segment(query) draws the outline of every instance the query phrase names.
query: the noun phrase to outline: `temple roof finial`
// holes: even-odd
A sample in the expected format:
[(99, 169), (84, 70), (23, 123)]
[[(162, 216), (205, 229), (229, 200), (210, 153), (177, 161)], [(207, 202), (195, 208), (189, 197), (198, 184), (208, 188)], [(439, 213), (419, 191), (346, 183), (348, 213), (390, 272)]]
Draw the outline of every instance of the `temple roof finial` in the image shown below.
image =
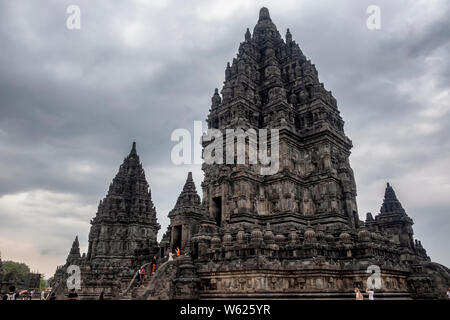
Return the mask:
[(178, 198), (175, 206), (173, 210), (169, 213), (169, 217), (172, 217), (185, 211), (181, 210), (178, 209), (187, 207), (194, 208), (200, 208), (201, 203), (201, 199), (196, 190), (195, 184), (192, 177), (192, 172), (188, 172), (188, 175), (184, 186)]
[(249, 28), (247, 28), (245, 35), (245, 40), (248, 41), (251, 39), (251, 34)]
[(132, 148), (130, 152), (130, 156), (132, 154), (137, 154), (136, 147), (136, 143), (137, 142), (133, 141)]
[(381, 214), (386, 213), (393, 213), (406, 214), (406, 213), (396, 195), (394, 190), (390, 184), (391, 183), (387, 183), (385, 192), (384, 199), (380, 212)]
[(72, 247), (79, 247), (79, 244), (78, 235), (77, 235), (73, 243)]
[(292, 42), (292, 34), (290, 32), (289, 28), (287, 28), (286, 37), (286, 43), (288, 43)]
[(263, 6), (260, 10), (259, 14), (259, 18), (258, 22), (262, 21), (263, 20), (271, 20), (268, 8), (264, 7)]

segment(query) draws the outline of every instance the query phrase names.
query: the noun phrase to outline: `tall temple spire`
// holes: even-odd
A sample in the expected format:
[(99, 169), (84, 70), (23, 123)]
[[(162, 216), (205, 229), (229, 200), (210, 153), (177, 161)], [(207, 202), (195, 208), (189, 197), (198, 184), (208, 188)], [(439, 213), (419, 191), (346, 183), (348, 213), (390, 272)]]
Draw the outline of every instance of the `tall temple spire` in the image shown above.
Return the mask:
[[(290, 151), (281, 162), (280, 173), (284, 170), (292, 175), (297, 175), (295, 162), (303, 158), (301, 165), (309, 171), (308, 175), (320, 175), (322, 180), (315, 180), (307, 187), (300, 183), (293, 183), (287, 176), (273, 184), (265, 177), (265, 183), (257, 189), (246, 189), (246, 185), (253, 185), (255, 180), (261, 180), (260, 171), (256, 166), (236, 167), (204, 164), (205, 179), (202, 185), (205, 205), (211, 217), (219, 217), (223, 222), (232, 221), (234, 217), (241, 219), (240, 214), (245, 214), (242, 219), (252, 220), (255, 213), (275, 217), (277, 213), (312, 215), (335, 211), (347, 216), (348, 224), (355, 229), (359, 224), (356, 200), (356, 186), (352, 170), (348, 160), (352, 146), (351, 141), (344, 133), (344, 123), (338, 109), (336, 100), (320, 81), (315, 66), (304, 56), (288, 29), (285, 42), (272, 20), (267, 8), (262, 8), (250, 39), (247, 31), (246, 41), (240, 43), (237, 55), (226, 68), (221, 100), (216, 96), (207, 118), (208, 127), (225, 131), (229, 129), (280, 129), (280, 150), (284, 148)], [(337, 175), (340, 181), (331, 182), (333, 192), (326, 195), (330, 200), (318, 201), (322, 196), (319, 191), (328, 179)], [(274, 200), (269, 203), (264, 199), (273, 192), (272, 187), (292, 195), (286, 200), (273, 196)], [(297, 147), (292, 147), (291, 139), (296, 139)], [(301, 194), (301, 205), (294, 194)], [(236, 201), (242, 197), (248, 199)], [(206, 149), (208, 142), (202, 146)], [(310, 179), (305, 176), (299, 179)], [(234, 181), (239, 177), (240, 182)], [(323, 203), (329, 203), (328, 207)]]
[[(91, 222), (92, 225), (89, 240), (88, 258), (98, 255), (103, 257), (116, 254), (120, 250), (116, 248), (126, 248), (126, 250), (122, 250), (121, 255), (127, 256), (131, 256), (136, 248), (149, 242), (156, 242), (156, 234), (160, 227), (157, 221), (156, 214), (156, 210), (152, 200), (150, 188), (145, 176), (145, 173), (136, 150), (136, 142), (133, 142), (131, 150), (129, 154), (124, 160), (110, 186), (107, 195), (99, 204), (96, 216)], [(126, 236), (128, 234), (133, 234), (132, 224), (139, 224), (144, 228), (139, 231), (139, 235), (131, 238)], [(100, 238), (100, 229), (109, 230), (109, 234), (103, 234)]]
[(406, 215), (406, 213), (396, 195), (394, 190), (388, 182), (385, 191), (384, 200), (381, 208), (380, 211), (381, 214), (401, 214)]

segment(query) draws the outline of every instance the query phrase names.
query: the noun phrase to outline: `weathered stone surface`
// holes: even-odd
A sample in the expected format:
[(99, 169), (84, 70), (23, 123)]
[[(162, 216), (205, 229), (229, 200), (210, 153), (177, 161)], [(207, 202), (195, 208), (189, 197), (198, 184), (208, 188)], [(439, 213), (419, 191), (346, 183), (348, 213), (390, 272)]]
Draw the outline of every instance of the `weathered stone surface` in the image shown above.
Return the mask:
[(152, 256), (159, 253), (157, 238), (157, 233), (160, 228), (156, 218), (156, 211), (151, 196), (151, 192), (136, 150), (136, 146), (134, 142), (131, 152), (125, 159), (109, 188), (108, 194), (99, 204), (97, 214), (91, 221), (92, 226), (89, 235), (89, 245), (87, 254), (80, 256), (78, 236), (75, 240), (69, 254), (65, 265), (58, 268), (54, 277), (53, 289), (61, 299), (67, 292), (66, 281), (67, 277), (66, 270), (69, 265), (78, 265), (81, 270), (81, 290), (79, 294), (81, 299), (97, 299), (103, 290), (106, 297), (117, 297), (128, 285), (139, 267), (145, 262), (149, 262)]
[[(81, 264), (83, 272), (83, 297), (93, 297), (103, 290), (113, 298), (129, 284), (136, 268), (149, 262), (154, 253), (166, 257), (179, 246), (182, 256), (161, 265), (143, 290), (138, 290), (136, 299), (278, 298), (353, 298), (355, 285), (365, 290), (371, 267), (378, 266), (381, 272), (381, 287), (375, 290), (377, 298), (441, 298), (446, 287), (450, 287), (450, 269), (431, 261), (421, 243), (413, 237), (412, 221), (396, 196), (392, 187), (388, 183), (379, 215), (368, 214), (365, 222), (359, 219), (356, 201), (356, 185), (349, 159), (352, 143), (344, 132), (344, 124), (335, 99), (319, 80), (316, 68), (304, 55), (288, 30), (284, 41), (271, 19), (268, 9), (262, 7), (258, 21), (252, 33), (247, 29), (237, 55), (226, 67), (224, 84), (221, 91), (215, 88), (207, 121), (209, 127), (224, 131), (228, 129), (279, 129), (280, 149), (280, 168), (274, 175), (261, 175), (259, 164), (204, 164), (203, 196), (201, 201), (190, 172), (173, 210), (169, 214), (170, 224), (158, 247), (155, 238), (159, 227), (147, 183), (134, 146), (130, 154), (125, 160), (92, 222), (88, 254), (80, 257), (77, 238), (64, 267), (58, 268), (55, 278), (59, 284), (63, 283), (65, 268), (70, 264)], [(203, 141), (204, 149), (210, 142)]]
[[(218, 88), (214, 90), (210, 112), (207, 119), (209, 128), (219, 129), (225, 134), (225, 129), (280, 129), (280, 169), (275, 175), (261, 176), (258, 165), (204, 164), (203, 199), (201, 208), (197, 201), (194, 208), (210, 219), (189, 219), (189, 213), (177, 205), (170, 215), (172, 231), (174, 226), (180, 226), (182, 236), (181, 249), (191, 251), (200, 285), (197, 292), (200, 298), (266, 297), (313, 298), (353, 297), (353, 287), (358, 286), (364, 290), (368, 276), (367, 269), (371, 264), (381, 267), (382, 284), (376, 296), (390, 298), (436, 298), (449, 282), (448, 269), (437, 264), (432, 264), (420, 242), (413, 238), (412, 221), (398, 200), (392, 187), (388, 184), (380, 213), (375, 218), (368, 213), (366, 223), (359, 219), (356, 203), (356, 186), (349, 160), (351, 141), (346, 137), (336, 100), (319, 80), (316, 68), (304, 55), (288, 30), (283, 41), (266, 8), (262, 8), (258, 22), (252, 34), (247, 30), (237, 56), (226, 68), (224, 84), (220, 96)], [(174, 246), (174, 236), (167, 238), (168, 246)], [(204, 149), (210, 142), (203, 142)]]

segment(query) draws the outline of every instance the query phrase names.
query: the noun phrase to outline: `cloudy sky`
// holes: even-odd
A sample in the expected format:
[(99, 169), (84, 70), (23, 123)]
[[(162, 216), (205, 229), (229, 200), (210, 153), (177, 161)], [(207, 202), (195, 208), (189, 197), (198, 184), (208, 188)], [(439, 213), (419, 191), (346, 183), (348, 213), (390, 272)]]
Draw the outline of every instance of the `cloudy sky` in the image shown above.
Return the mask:
[[(222, 85), (226, 63), (232, 60), (247, 28), (254, 29), (260, 6), (267, 6), (281, 35), (288, 27), (305, 54), (316, 65), (321, 80), (337, 99), (345, 124), (346, 133), (353, 141), (354, 147), (351, 159), (357, 181), (359, 214), (364, 220), (366, 212), (379, 213), (386, 182), (390, 182), (408, 213), (415, 221), (415, 236), (421, 240), (433, 260), (450, 265), (450, 253), (447, 246), (450, 223), (450, 144), (449, 139), (450, 109), (449, 98), (450, 6), (447, 0), (408, 1), (404, 0), (302, 1), (298, 0), (254, 1), (231, 0), (217, 1), (160, 0), (156, 1), (70, 0), (0, 0), (0, 247), (2, 258), (25, 262), (33, 269), (51, 277), (57, 265), (63, 264), (75, 235), (79, 235), (82, 251), (86, 250), (90, 219), (95, 215), (98, 201), (104, 197), (110, 182), (135, 139), (150, 185), (163, 232), (168, 224), (167, 216), (181, 190), (188, 171), (193, 171), (198, 191), (203, 176), (200, 165), (173, 166), (170, 159), (172, 131), (177, 128), (193, 129), (193, 120), (205, 120), (214, 88)], [(81, 30), (66, 29), (67, 7), (73, 3), (81, 8)], [(366, 9), (373, 3), (381, 8), (381, 30), (368, 30)]]

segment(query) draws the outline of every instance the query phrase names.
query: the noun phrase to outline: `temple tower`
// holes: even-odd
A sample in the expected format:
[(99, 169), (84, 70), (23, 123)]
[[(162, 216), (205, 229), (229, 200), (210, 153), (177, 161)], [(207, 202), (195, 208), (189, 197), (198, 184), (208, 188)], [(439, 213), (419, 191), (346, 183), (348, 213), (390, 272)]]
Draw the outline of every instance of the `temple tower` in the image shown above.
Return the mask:
[(177, 200), (175, 207), (170, 212), (168, 216), (171, 222), (168, 228), (170, 236), (170, 244), (169, 249), (173, 252), (178, 246), (183, 252), (190, 251), (191, 239), (193, 235), (198, 229), (199, 223), (207, 218), (206, 214), (201, 205), (201, 201), (196, 189), (191, 172), (189, 172), (184, 187)]
[(149, 186), (147, 182), (143, 168), (136, 150), (136, 143), (134, 142), (130, 153), (124, 160), (110, 186), (107, 195), (99, 204), (97, 214), (91, 221), (91, 228), (89, 236), (89, 245), (87, 259), (94, 262), (104, 259), (121, 259), (131, 261), (134, 257), (134, 250), (157, 245), (157, 233), (160, 228), (156, 218), (156, 210), (153, 203)]
[[(257, 223), (263, 226), (268, 223), (277, 231), (285, 229), (294, 224), (305, 228), (309, 220), (313, 226), (319, 224), (328, 229), (347, 227), (355, 231), (360, 225), (356, 203), (356, 187), (349, 157), (352, 144), (343, 131), (344, 122), (338, 110), (336, 100), (320, 81), (314, 64), (306, 58), (288, 30), (284, 41), (271, 19), (267, 8), (262, 8), (252, 35), (247, 28), (236, 58), (226, 66), (224, 83), (220, 96), (218, 88), (214, 91), (210, 112), (207, 118), (208, 128), (222, 130), (224, 137), (227, 129), (241, 129), (246, 133), (253, 129), (259, 134), (259, 129), (279, 129), (279, 170), (273, 175), (261, 175), (261, 164), (204, 164), (205, 179), (202, 185), (204, 206), (210, 218), (215, 220), (219, 228), (240, 224), (249, 227)], [(203, 141), (204, 151), (212, 141)]]
[(413, 221), (406, 213), (399, 200), (398, 200), (394, 190), (391, 185), (387, 182), (383, 203), (380, 209), (380, 214), (375, 217), (375, 219), (379, 226), (388, 234), (402, 247), (410, 250), (414, 250), (413, 228), (412, 230)]

